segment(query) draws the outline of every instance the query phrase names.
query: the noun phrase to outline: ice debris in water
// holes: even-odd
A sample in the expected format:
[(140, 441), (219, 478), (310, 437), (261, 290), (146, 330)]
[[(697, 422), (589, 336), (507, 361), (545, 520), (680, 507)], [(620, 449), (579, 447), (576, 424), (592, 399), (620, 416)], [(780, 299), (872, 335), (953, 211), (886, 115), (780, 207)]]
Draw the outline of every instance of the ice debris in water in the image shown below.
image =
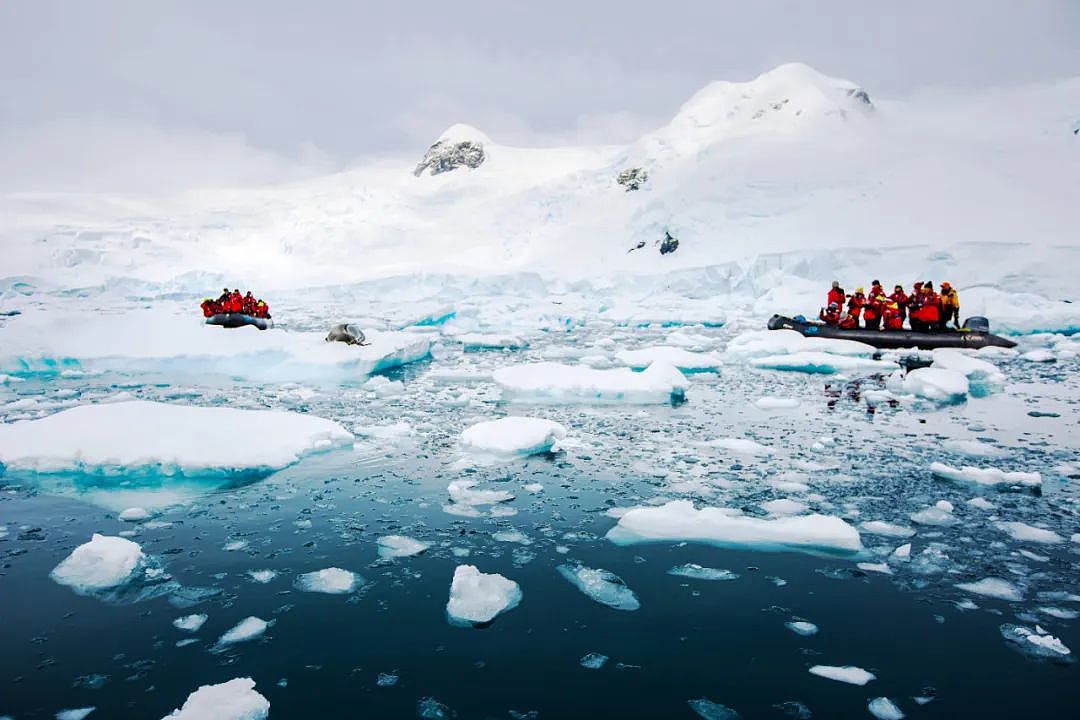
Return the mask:
[(716, 370), (722, 362), (720, 358), (714, 354), (702, 352), (693, 352), (680, 348), (668, 346), (658, 346), (641, 349), (616, 352), (616, 358), (622, 363), (634, 369), (645, 369), (655, 362), (672, 366), (682, 371), (687, 372)]
[(893, 574), (891, 568), (885, 563), (878, 563), (861, 562), (857, 563), (858, 570), (859, 569), (865, 572), (873, 572), (890, 575)]
[(250, 678), (238, 678), (215, 685), (203, 685), (189, 695), (182, 707), (174, 711), (162, 720), (263, 720), (268, 717), (270, 705), (266, 698), (255, 690), (255, 682)]
[(253, 640), (263, 635), (268, 627), (270, 623), (260, 618), (253, 616), (249, 616), (238, 623), (219, 638), (218, 645), (223, 646)]
[(956, 523), (956, 519), (953, 514), (954, 506), (950, 502), (942, 500), (937, 502), (934, 506), (913, 513), (909, 516), (912, 521), (918, 524), (924, 525), (941, 526), (948, 526)]
[(799, 635), (806, 636), (811, 636), (817, 634), (819, 630), (818, 626), (812, 623), (805, 621), (791, 621), (785, 623), (785, 627)]
[(449, 707), (439, 702), (434, 697), (426, 697), (420, 699), (417, 704), (416, 714), (422, 720), (449, 720), (457, 715)]
[(771, 516), (776, 516), (797, 515), (806, 512), (809, 508), (808, 504), (789, 498), (781, 498), (760, 503), (760, 507), (764, 510)]
[(822, 352), (799, 352), (790, 354), (767, 356), (752, 360), (750, 364), (756, 368), (813, 374), (833, 374), (845, 372), (888, 372), (896, 369), (896, 364), (889, 361), (882, 361), (857, 357), (840, 356)]
[[(222, 471), (271, 471), (290, 466), (309, 453), (350, 444), (354, 437), (334, 421), (303, 414), (272, 410), (244, 410), (232, 408), (187, 406), (145, 401), (133, 401), (73, 407), (38, 420), (0, 426), (0, 461), (9, 471), (117, 473), (153, 472), (185, 475), (218, 474)], [(206, 427), (259, 427), (259, 443), (237, 442), (230, 433), (206, 433)]]
[(810, 673), (825, 678), (841, 682), (862, 686), (875, 679), (875, 675), (861, 668), (854, 666), (836, 666), (816, 665), (808, 669)]
[(334, 567), (324, 569), (303, 574), (296, 579), (295, 586), (302, 591), (330, 594), (345, 594), (351, 592), (364, 582), (363, 578), (355, 573)]
[(726, 706), (716, 703), (704, 698), (688, 700), (689, 707), (699, 716), (705, 720), (736, 720), (740, 717), (736, 711)]
[(376, 687), (394, 687), (399, 681), (399, 676), (395, 673), (385, 673), (381, 672), (377, 675), (376, 682)]
[(915, 535), (915, 530), (907, 527), (883, 521), (867, 521), (860, 524), (860, 529), (865, 532), (886, 537), (901, 538), (906, 538)]
[(1060, 544), (1065, 540), (1055, 532), (1045, 529), (1032, 526), (1022, 522), (1000, 522), (996, 524), (998, 528), (1005, 532), (1015, 540), (1032, 542), (1044, 544)]
[(475, 486), (480, 482), (475, 480), (456, 480), (449, 483), (448, 488), (448, 494), (454, 503), (467, 506), (490, 505), (509, 501), (514, 499), (514, 495), (510, 492), (499, 490), (474, 490)]
[(83, 720), (91, 714), (96, 709), (95, 705), (91, 707), (88, 707), (72, 709), (67, 709), (59, 711), (55, 715), (56, 720)]
[(1005, 640), (1016, 645), (1024, 652), (1039, 657), (1057, 659), (1071, 659), (1071, 650), (1056, 637), (1051, 635), (1037, 625), (1033, 629), (1025, 626), (1006, 623), (1000, 626), (1001, 633)]
[(618, 524), (607, 533), (607, 538), (618, 545), (667, 540), (687, 540), (762, 548), (783, 547), (801, 549), (817, 548), (847, 551), (857, 551), (862, 549), (858, 531), (841, 518), (817, 514), (793, 517), (765, 519), (746, 516), (727, 508), (707, 507), (697, 510), (691, 501), (675, 500), (658, 507), (640, 507), (629, 510), (619, 518)]
[(460, 441), (464, 449), (498, 455), (528, 455), (548, 452), (554, 448), (557, 442), (566, 437), (566, 428), (557, 422), (539, 418), (510, 416), (495, 420), (481, 422), (468, 428), (462, 433)]
[(401, 535), (390, 535), (377, 538), (378, 554), (381, 559), (389, 559), (401, 557), (410, 557), (421, 553), (428, 549), (429, 545), (409, 537)]
[(248, 546), (248, 542), (246, 540), (238, 539), (227, 542), (223, 547), (223, 550), (231, 552), (242, 550)]
[(601, 669), (609, 660), (608, 656), (597, 653), (591, 652), (588, 653), (580, 659), (579, 664), (584, 668), (596, 670)]
[(754, 404), (758, 409), (767, 410), (775, 410), (794, 409), (800, 407), (801, 401), (796, 398), (784, 398), (778, 397), (766, 396), (756, 400)]
[(76, 593), (85, 594), (98, 590), (112, 588), (126, 583), (143, 565), (145, 557), (139, 544), (125, 538), (95, 534), (89, 542), (79, 546), (49, 574), (57, 583), (71, 587)]
[(933, 349), (933, 367), (938, 369), (949, 370), (959, 373), (965, 376), (973, 388), (978, 388), (985, 391), (999, 386), (1004, 383), (1005, 377), (998, 367), (988, 361), (970, 356), (958, 349)]
[(173, 619), (173, 625), (177, 628), (189, 632), (196, 632), (201, 628), (208, 618), (207, 614), (193, 614)]
[(955, 454), (979, 458), (1001, 458), (1008, 457), (1010, 453), (1002, 449), (989, 444), (976, 440), (947, 440), (942, 443), (943, 448)]
[(1026, 352), (1020, 355), (1020, 359), (1030, 362), (1045, 363), (1054, 362), (1057, 358), (1051, 350), (1043, 348), (1036, 349)]
[(931, 472), (934, 476), (955, 482), (970, 483), (985, 486), (999, 486), (1025, 488), (1036, 488), (1041, 487), (1043, 481), (1039, 472), (1007, 472), (994, 468), (980, 468), (965, 466), (957, 469), (940, 462), (933, 462), (930, 467)]
[(278, 573), (276, 571), (268, 569), (264, 569), (260, 570), (251, 570), (247, 571), (247, 574), (251, 580), (262, 585), (268, 583), (277, 577)]
[(970, 385), (967, 377), (959, 372), (931, 367), (907, 371), (897, 370), (886, 380), (886, 388), (894, 394), (912, 396), (940, 404), (952, 404), (965, 402), (970, 390)]
[(596, 602), (617, 610), (632, 611), (639, 609), (640, 602), (634, 593), (621, 578), (607, 570), (590, 568), (585, 566), (564, 564), (557, 567), (559, 573), (588, 597)]
[(783, 329), (774, 331), (766, 330), (758, 330), (742, 333), (731, 340), (725, 350), (725, 354), (732, 358), (748, 358), (769, 355), (785, 355), (802, 352), (814, 352), (835, 355), (869, 358), (878, 351), (872, 346), (861, 342), (844, 339), (810, 338), (794, 330)]
[(1017, 602), (1023, 600), (1023, 594), (1020, 588), (1008, 581), (1001, 578), (989, 577), (974, 582), (957, 584), (954, 586), (966, 592), (1004, 600)]
[(118, 519), (125, 522), (141, 522), (150, 518), (151, 514), (143, 508), (139, 507), (131, 507), (119, 512)]
[(717, 581), (718, 580), (734, 580), (738, 578), (738, 574), (726, 569), (719, 569), (704, 567), (700, 565), (692, 563), (686, 564), (674, 567), (668, 570), (669, 575), (684, 577), (699, 580)]
[(640, 373), (627, 368), (603, 370), (548, 362), (498, 368), (493, 374), (494, 381), (501, 387), (504, 399), (512, 401), (559, 403), (605, 403), (664, 404), (684, 398), (688, 383), (684, 375), (676, 368), (662, 363), (654, 363)]
[(733, 453), (741, 455), (758, 456), (768, 456), (774, 453), (773, 449), (749, 439), (741, 438), (720, 438), (703, 444), (708, 446), (726, 450)]
[(893, 701), (886, 697), (879, 697), (871, 700), (868, 705), (868, 709), (871, 714), (880, 720), (902, 720), (905, 716), (903, 712), (897, 707)]
[(450, 589), (449, 600), (446, 607), (447, 616), (453, 624), (465, 625), (490, 622), (499, 614), (517, 607), (523, 596), (518, 584), (497, 573), (482, 573), (473, 565), (459, 565), (455, 570)]

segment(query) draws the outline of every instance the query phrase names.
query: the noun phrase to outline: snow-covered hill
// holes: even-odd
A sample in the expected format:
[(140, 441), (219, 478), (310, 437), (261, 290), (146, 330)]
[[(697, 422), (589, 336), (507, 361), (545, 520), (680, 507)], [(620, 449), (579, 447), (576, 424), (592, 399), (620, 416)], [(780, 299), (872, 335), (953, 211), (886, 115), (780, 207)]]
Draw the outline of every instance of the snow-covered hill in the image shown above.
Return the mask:
[[(218, 280), (267, 288), (298, 288), (424, 273), (489, 276), (532, 270), (550, 278), (683, 287), (688, 294), (735, 293), (786, 305), (835, 276), (854, 286), (879, 275), (886, 283), (945, 278), (972, 294), (1022, 290), (1047, 299), (1071, 298), (1080, 257), (1080, 138), (1071, 132), (1080, 102), (1080, 79), (971, 97), (928, 95), (899, 102), (875, 97), (852, 82), (827, 77), (804, 65), (789, 63), (746, 83), (714, 82), (692, 97), (667, 124), (626, 147), (522, 148), (503, 146), (475, 128), (457, 124), (412, 158), (374, 162), (354, 170), (292, 185), (193, 191), (169, 197), (11, 194), (0, 203), (0, 241), (5, 249), (0, 292), (20, 276), (41, 287), (78, 287), (134, 278), (165, 290), (200, 292)], [(620, 172), (636, 167), (649, 176), (636, 192), (615, 182)], [(661, 255), (656, 248), (667, 230), (681, 241), (677, 252)], [(424, 164), (425, 152), (449, 154), (437, 173)]]

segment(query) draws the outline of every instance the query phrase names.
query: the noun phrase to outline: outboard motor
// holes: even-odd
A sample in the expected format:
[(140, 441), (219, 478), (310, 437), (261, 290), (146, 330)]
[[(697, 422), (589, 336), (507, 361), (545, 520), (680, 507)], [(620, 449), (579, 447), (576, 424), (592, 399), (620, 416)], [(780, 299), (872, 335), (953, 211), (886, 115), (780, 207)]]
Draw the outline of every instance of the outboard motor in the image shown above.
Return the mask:
[(963, 327), (964, 327), (973, 332), (984, 333), (990, 333), (990, 326), (989, 321), (986, 317), (978, 316), (974, 316), (965, 320)]

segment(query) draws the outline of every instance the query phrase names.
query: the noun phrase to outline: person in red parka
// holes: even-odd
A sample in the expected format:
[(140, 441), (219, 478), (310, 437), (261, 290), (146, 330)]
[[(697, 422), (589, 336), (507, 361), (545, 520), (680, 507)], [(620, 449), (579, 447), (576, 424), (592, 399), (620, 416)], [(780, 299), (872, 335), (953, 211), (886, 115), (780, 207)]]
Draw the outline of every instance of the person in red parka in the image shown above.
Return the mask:
[(247, 291), (242, 299), (242, 313), (248, 315), (254, 315), (256, 303), (256, 300), (250, 291)]
[(911, 329), (914, 331), (921, 331), (924, 329), (917, 316), (917, 312), (923, 300), (922, 288), (924, 283), (916, 281), (913, 285), (913, 291), (908, 297), (907, 302), (907, 306)]
[(254, 316), (258, 318), (270, 318), (269, 307), (267, 303), (262, 299), (258, 299), (256, 302), (254, 312)]
[(838, 308), (844, 306), (846, 299), (845, 291), (840, 286), (838, 281), (834, 280), (828, 293), (826, 306), (835, 303)]
[(872, 293), (863, 309), (863, 315), (864, 324), (866, 329), (876, 330), (880, 329), (880, 326), (885, 299), (883, 294), (879, 294), (875, 295)]
[(903, 286), (898, 284), (894, 287), (894, 291), (886, 299), (890, 302), (896, 303), (899, 309), (901, 322), (905, 319), (907, 310), (908, 296), (904, 291)]
[(211, 317), (219, 312), (219, 307), (214, 301), (206, 297), (200, 305), (205, 318)]
[(876, 279), (872, 281), (872, 285), (868, 297), (872, 299), (877, 296), (884, 296), (885, 294), (882, 286), (879, 280)]
[(230, 294), (227, 307), (225, 312), (232, 313), (240, 313), (243, 309), (243, 297), (238, 289), (234, 289), (232, 293)]
[(839, 329), (858, 329), (859, 325), (858, 317), (849, 312), (844, 314), (839, 323)]
[(822, 308), (819, 312), (819, 318), (828, 326), (838, 326), (841, 318), (841, 310), (837, 302), (831, 302), (827, 308)]
[(921, 288), (918, 307), (912, 314), (912, 320), (918, 322), (921, 331), (928, 332), (938, 329), (940, 318), (940, 299), (934, 291), (932, 282), (927, 281)]
[(863, 289), (860, 287), (856, 289), (855, 294), (850, 297), (847, 304), (848, 314), (853, 316), (857, 323), (860, 318), (865, 304), (866, 300)]
[(904, 317), (902, 306), (894, 300), (889, 300), (884, 304), (882, 317), (885, 330), (903, 330)]

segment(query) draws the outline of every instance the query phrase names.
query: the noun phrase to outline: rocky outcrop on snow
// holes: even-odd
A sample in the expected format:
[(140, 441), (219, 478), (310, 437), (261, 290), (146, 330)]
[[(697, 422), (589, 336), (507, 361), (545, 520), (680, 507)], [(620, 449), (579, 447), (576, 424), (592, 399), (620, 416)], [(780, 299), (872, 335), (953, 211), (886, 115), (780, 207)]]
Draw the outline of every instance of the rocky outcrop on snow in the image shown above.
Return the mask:
[(633, 167), (621, 171), (616, 178), (616, 182), (628, 192), (639, 190), (642, 185), (648, 181), (649, 177), (648, 172), (644, 169), (640, 167)]
[(418, 177), (427, 172), (432, 176), (454, 170), (461, 167), (478, 168), (486, 159), (484, 145), (487, 138), (470, 126), (456, 125), (447, 131), (430, 147), (412, 173)]

